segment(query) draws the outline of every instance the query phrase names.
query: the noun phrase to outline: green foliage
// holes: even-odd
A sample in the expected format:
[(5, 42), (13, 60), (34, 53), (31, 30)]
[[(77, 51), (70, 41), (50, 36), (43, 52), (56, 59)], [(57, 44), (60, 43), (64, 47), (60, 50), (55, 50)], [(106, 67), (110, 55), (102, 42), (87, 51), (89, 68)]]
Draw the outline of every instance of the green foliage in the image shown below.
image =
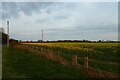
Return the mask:
[[(117, 45), (120, 43), (47, 43), (41, 44), (43, 43), (39, 43), (35, 44), (31, 45), (31, 46), (35, 45), (34, 46), (38, 45), (39, 48), (49, 49), (55, 53), (59, 53), (58, 52), (62, 53), (63, 56), (66, 60), (71, 61), (72, 59), (71, 60), (71, 55), (75, 54), (79, 55), (77, 56), (81, 58), (79, 60), (78, 58), (78, 63), (82, 64), (83, 66), (84, 64), (84, 56), (88, 56), (89, 59), (92, 59), (98, 61), (108, 62), (108, 63), (110, 62), (119, 64), (120, 51), (120, 47)], [(115, 66), (110, 64), (106, 64), (100, 63), (89, 61), (89, 66), (92, 67), (105, 70), (113, 72), (115, 72), (119, 71), (118, 66)]]
[[(116, 62), (119, 63), (119, 55), (120, 57), (119, 50), (120, 50), (118, 46), (118, 43), (42, 43), (44, 44), (40, 43), (36, 43), (38, 44), (32, 44), (35, 45), (39, 45), (39, 48), (49, 49), (53, 51), (54, 52), (58, 52), (58, 51), (62, 53), (72, 55), (72, 54), (76, 54), (81, 57), (87, 56), (91, 59), (106, 61)], [(88, 52), (87, 50), (88, 48)]]
[(86, 75), (82, 73), (84, 72), (81, 70), (79, 70), (73, 67), (66, 67), (60, 64), (56, 64), (55, 62), (47, 60), (46, 58), (38, 56), (29, 52), (25, 50), (12, 48), (11, 47), (9, 48), (3, 48), (3, 78), (86, 78)]

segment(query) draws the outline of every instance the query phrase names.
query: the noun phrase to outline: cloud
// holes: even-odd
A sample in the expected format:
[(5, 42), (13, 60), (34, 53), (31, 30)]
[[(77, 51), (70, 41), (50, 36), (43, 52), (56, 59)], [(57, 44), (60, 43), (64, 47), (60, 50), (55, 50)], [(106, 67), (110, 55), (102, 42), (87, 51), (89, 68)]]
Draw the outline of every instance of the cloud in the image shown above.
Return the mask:
[(2, 11), (1, 9), (2, 15), (2, 19), (8, 18), (6, 19), (13, 17), (14, 18), (18, 17), (18, 12), (17, 5), (14, 3), (2, 3)]
[(26, 15), (32, 15), (32, 13), (37, 12), (41, 12), (39, 11), (47, 7), (48, 7), (53, 3), (49, 2), (45, 2), (47, 3), (41, 2), (43, 3), (39, 2), (2, 2), (2, 11), (1, 9), (2, 13), (2, 19), (14, 18), (18, 18), (20, 16), (19, 13), (22, 12)]
[(68, 15), (60, 15), (62, 16), (57, 16), (53, 19), (58, 20), (67, 19), (68, 17)]
[(2, 2), (118, 2), (120, 0), (16, 0), (18, 1), (14, 0), (2, 0)]
[(34, 22), (39, 23), (41, 23), (39, 24), (47, 22), (49, 20), (47, 19), (39, 19)]
[[(43, 28), (44, 32), (44, 35), (46, 40), (53, 39), (61, 39), (59, 38), (66, 39), (84, 39), (84, 38), (91, 39), (95, 39), (100, 38), (107, 39), (107, 35), (109, 34), (113, 37), (108, 37), (112, 39), (116, 39), (112, 34), (112, 33), (115, 35), (117, 31), (117, 21), (117, 3), (83, 3), (77, 2), (72, 3), (68, 2), (64, 3), (54, 2), (56, 3), (46, 2), (47, 3), (39, 2), (21, 2), (23, 3), (18, 2), (14, 3), (10, 2), (6, 3), (5, 2), (2, 9), (3, 15), (3, 22), (6, 26), (6, 20), (9, 20), (11, 24), (10, 23), (11, 28), (10, 33), (12, 37), (16, 37), (20, 39), (39, 39), (41, 35), (41, 31)], [(33, 37), (29, 38), (31, 37), (29, 36), (35, 36)]]

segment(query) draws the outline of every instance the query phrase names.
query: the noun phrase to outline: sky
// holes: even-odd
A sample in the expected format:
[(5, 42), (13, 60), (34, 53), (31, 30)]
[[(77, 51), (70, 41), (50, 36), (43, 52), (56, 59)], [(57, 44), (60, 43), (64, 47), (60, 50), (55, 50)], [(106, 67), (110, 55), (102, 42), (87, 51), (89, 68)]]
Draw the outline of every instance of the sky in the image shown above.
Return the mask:
[(2, 23), (0, 26), (4, 27), (6, 32), (6, 22), (9, 21), (10, 23), (10, 37), (15, 39), (22, 40), (41, 40), (42, 36), (42, 29), (43, 31), (44, 37), (43, 35), (44, 40), (84, 40), (82, 39), (91, 40), (118, 40), (118, 3), (116, 2), (1, 2), (2, 6), (0, 7), (1, 17), (0, 15), (0, 20)]

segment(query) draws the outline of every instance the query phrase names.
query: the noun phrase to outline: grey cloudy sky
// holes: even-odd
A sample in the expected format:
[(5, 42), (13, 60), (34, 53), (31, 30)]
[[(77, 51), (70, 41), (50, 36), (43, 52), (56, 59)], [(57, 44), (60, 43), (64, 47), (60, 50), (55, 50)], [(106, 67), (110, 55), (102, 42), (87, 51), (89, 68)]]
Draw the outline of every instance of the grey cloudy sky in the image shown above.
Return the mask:
[(13, 38), (21, 40), (37, 40), (41, 39), (41, 31), (43, 28), (44, 32), (44, 40), (49, 40), (68, 39), (77, 39), (84, 40), (82, 39), (95, 40), (100, 40), (98, 39), (107, 40), (118, 40), (118, 3), (116, 2), (3, 2), (2, 5), (2, 7), (0, 7), (1, 14), (0, 21), (2, 21), (2, 25), (5, 29), (6, 27), (6, 21), (9, 20), (10, 22), (10, 36)]

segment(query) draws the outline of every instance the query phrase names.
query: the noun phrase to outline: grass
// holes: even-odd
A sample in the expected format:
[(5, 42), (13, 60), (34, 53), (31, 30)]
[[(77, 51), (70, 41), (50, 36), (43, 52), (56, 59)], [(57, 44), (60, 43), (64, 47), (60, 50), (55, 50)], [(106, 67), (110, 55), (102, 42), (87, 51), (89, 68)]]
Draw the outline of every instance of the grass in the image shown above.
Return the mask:
[[(101, 63), (103, 62), (109, 63), (110, 62), (115, 63), (119, 63), (119, 59), (120, 61), (119, 56), (120, 56), (119, 52), (119, 48), (118, 43), (29, 43), (27, 44), (31, 44), (32, 47), (36, 47), (37, 46), (39, 48), (49, 49), (55, 53), (57, 53), (59, 51), (60, 53), (64, 53), (62, 54), (65, 59), (69, 61), (71, 61), (70, 55), (76, 54), (82, 59), (77, 62), (83, 65), (84, 64), (84, 60), (81, 58), (85, 58), (84, 57), (86, 53), (90, 60), (91, 59), (92, 59), (96, 61), (103, 61), (100, 63), (91, 61), (89, 61), (89, 66), (95, 68), (108, 71), (116, 73), (120, 73), (120, 69), (118, 67), (120, 66), (116, 66), (112, 64), (113, 65), (109, 64), (107, 64)], [(93, 49), (93, 51), (89, 51), (89, 52), (84, 51), (85, 48), (89, 48)], [(76, 49), (74, 48), (76, 47), (79, 49)], [(81, 48), (83, 49), (79, 50)]]
[[(116, 73), (120, 73), (120, 71), (119, 66), (116, 66), (112, 64), (108, 64), (100, 63), (94, 61), (90, 61), (90, 59), (88, 63), (89, 67), (90, 67), (103, 70)], [(84, 58), (80, 58), (79, 60), (78, 58), (78, 63), (82, 65), (84, 65)]]
[(110, 72), (119, 73), (120, 75), (120, 71), (119, 66), (116, 66), (108, 64), (103, 64), (95, 62), (89, 61), (89, 66), (92, 67), (103, 70), (110, 71)]
[(41, 57), (31, 53), (25, 50), (12, 48), (13, 47), (8, 48), (4, 47), (3, 50), (3, 62), (2, 66), (3, 64), (3, 70), (2, 68), (3, 72), (1, 73), (3, 73), (2, 77), (5, 78), (87, 78), (87, 77), (82, 70), (79, 70), (73, 67), (66, 67), (60, 64), (56, 64), (55, 62), (47, 60), (47, 59), (43, 57), (41, 59)]

